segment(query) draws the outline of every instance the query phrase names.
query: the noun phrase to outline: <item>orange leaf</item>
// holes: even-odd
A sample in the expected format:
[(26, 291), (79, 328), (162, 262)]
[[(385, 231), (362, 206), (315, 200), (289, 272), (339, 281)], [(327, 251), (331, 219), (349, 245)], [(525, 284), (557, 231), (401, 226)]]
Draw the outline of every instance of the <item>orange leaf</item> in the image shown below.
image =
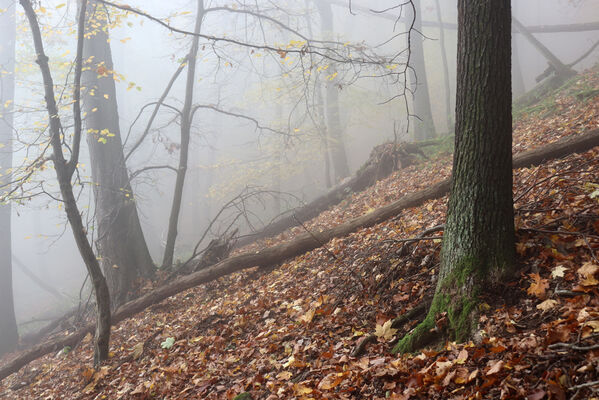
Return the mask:
[(540, 277), (539, 273), (533, 273), (528, 276), (533, 279), (533, 281), (527, 291), (528, 294), (536, 296), (540, 299), (544, 299), (546, 296), (546, 291), (549, 287), (549, 281)]

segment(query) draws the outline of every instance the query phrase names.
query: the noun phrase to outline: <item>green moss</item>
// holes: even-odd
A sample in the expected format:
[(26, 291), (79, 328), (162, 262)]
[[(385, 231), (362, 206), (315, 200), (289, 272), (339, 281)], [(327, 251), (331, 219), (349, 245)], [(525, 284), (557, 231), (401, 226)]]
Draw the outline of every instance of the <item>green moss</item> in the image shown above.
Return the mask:
[(251, 394), (247, 392), (243, 392), (234, 397), (233, 400), (252, 400), (252, 398)]
[[(482, 282), (481, 269), (476, 258), (471, 257), (462, 259), (449, 275), (439, 285), (428, 313), (424, 321), (419, 324), (414, 330), (399, 341), (393, 348), (392, 353), (408, 353), (413, 352), (428, 344), (437, 337), (445, 337), (460, 342), (468, 340), (475, 327), (479, 291), (478, 283)], [(447, 312), (447, 325), (442, 333), (436, 326), (437, 315)]]

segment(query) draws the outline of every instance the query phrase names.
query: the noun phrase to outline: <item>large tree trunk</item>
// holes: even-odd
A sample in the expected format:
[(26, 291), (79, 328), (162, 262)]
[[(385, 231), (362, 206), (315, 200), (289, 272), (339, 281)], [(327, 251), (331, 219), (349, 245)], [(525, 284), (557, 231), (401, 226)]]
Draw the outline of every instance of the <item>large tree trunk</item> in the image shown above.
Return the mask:
[[(344, 136), (341, 128), (339, 104), (339, 89), (335, 82), (326, 80), (326, 109), (327, 131), (330, 142), (330, 147), (334, 172), (335, 181), (338, 182), (349, 175), (349, 166), (345, 146)], [(319, 0), (315, 0), (315, 4), (318, 9), (321, 21), (321, 28), (323, 32), (323, 39), (328, 40), (333, 40), (333, 14), (330, 4)], [(327, 71), (333, 76), (336, 71), (336, 67), (333, 62)]]
[(412, 90), (414, 94), (414, 113), (418, 116), (409, 122), (414, 125), (414, 140), (424, 140), (432, 138), (436, 136), (436, 132), (432, 115), (425, 64), (422, 30), (422, 24), (420, 0), (413, 0), (411, 5), (406, 6), (409, 12), (411, 12), (414, 19), (414, 30), (409, 35), (410, 66), (412, 67)]
[(419, 348), (429, 342), (439, 314), (447, 312), (446, 333), (450, 340), (463, 341), (468, 339), (477, 326), (478, 298), (482, 291), (499, 284), (514, 269), (515, 241), (512, 194), (511, 111), (511, 21), (510, 0), (458, 0), (458, 59), (456, 115), (456, 139), (451, 190), (441, 256), (441, 265), (435, 294), (427, 316), (424, 321), (398, 343), (394, 350), (400, 352), (409, 352)]
[(135, 200), (130, 183), (123, 152), (112, 60), (107, 23), (108, 16), (105, 9), (92, 0), (89, 4), (88, 14), (86, 18), (87, 34), (84, 49), (84, 60), (89, 60), (83, 73), (83, 108), (86, 114), (85, 123), (87, 130), (87, 140), (90, 153), (95, 203), (97, 234), (96, 244), (102, 267), (110, 288), (113, 308), (127, 301), (136, 282), (142, 276), (147, 277), (153, 274), (154, 266), (141, 228)]
[(84, 39), (84, 20), (87, 1), (83, 0), (79, 16), (77, 50), (75, 70), (74, 110), (75, 128), (72, 148), (72, 158), (67, 162), (64, 156), (64, 151), (61, 138), (63, 130), (55, 97), (53, 81), (47, 57), (44, 50), (42, 36), (35, 12), (29, 0), (19, 0), (28, 20), (32, 35), (38, 63), (42, 75), (47, 112), (48, 111), (50, 144), (52, 148), (52, 159), (63, 202), (64, 208), (77, 246), (89, 274), (94, 290), (96, 305), (96, 316), (94, 350), (94, 365), (97, 365), (108, 358), (111, 320), (110, 296), (107, 284), (91, 245), (87, 238), (87, 234), (78, 208), (71, 181), (74, 172), (77, 166), (81, 133), (81, 125), (79, 101), (80, 80), (82, 65), (82, 50)]
[[(199, 44), (199, 36), (194, 36), (192, 40), (192, 46), (187, 57), (187, 75), (184, 105), (181, 113), (180, 146), (179, 167), (178, 167), (169, 220), (168, 230), (166, 243), (162, 265), (163, 268), (170, 267), (173, 263), (176, 239), (178, 232), (178, 225), (182, 199), (184, 186), (188, 164), (189, 148), (192, 121), (193, 117), (192, 110), (195, 76), (196, 62)], [(204, 14), (204, 5), (203, 0), (197, 0), (197, 12), (194, 33), (200, 33)]]
[[(428, 200), (438, 198), (447, 194), (451, 181), (447, 179), (424, 190), (403, 196), (395, 202), (323, 232), (306, 233), (291, 241), (256, 252), (251, 252), (228, 258), (215, 265), (183, 277), (164, 285), (145, 295), (121, 306), (113, 316), (112, 323), (116, 324), (132, 316), (150, 306), (180, 292), (237, 271), (257, 266), (266, 267), (282, 263), (287, 259), (319, 247), (333, 238), (345, 236), (362, 228), (369, 227), (395, 216), (405, 209), (418, 206)], [(599, 129), (579, 135), (568, 137), (538, 149), (514, 156), (513, 168), (522, 168), (534, 166), (553, 159), (563, 157), (576, 152), (583, 152), (599, 145)], [(89, 332), (93, 331), (93, 325), (89, 325), (72, 334), (40, 344), (27, 351), (0, 368), (0, 381), (18, 370), (33, 360), (67, 346), (73, 346)]]
[(4, 10), (0, 15), (0, 35), (3, 39), (0, 45), (0, 70), (7, 73), (0, 74), (0, 107), (3, 107), (3, 111), (0, 115), (0, 356), (15, 349), (18, 343), (18, 335), (14, 309), (12, 281), (11, 211), (11, 206), (9, 202), (4, 203), (1, 198), (10, 191), (10, 186), (5, 186), (11, 181), (11, 174), (6, 172), (12, 168), (12, 143), (14, 83), (15, 35), (16, 31), (15, 18), (15, 6), (13, 1), (7, 0), (0, 0), (0, 9)]

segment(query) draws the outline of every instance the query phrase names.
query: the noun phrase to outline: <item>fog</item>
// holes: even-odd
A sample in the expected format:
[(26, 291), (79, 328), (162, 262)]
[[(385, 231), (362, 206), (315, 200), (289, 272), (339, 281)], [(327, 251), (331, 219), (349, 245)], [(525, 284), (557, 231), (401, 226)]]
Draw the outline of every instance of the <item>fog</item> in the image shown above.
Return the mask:
[[(338, 97), (339, 129), (350, 173), (354, 173), (367, 159), (373, 147), (389, 140), (414, 141), (418, 123), (414, 99), (428, 91), (436, 137), (452, 133), (451, 120), (446, 114), (446, 84), (443, 70), (436, 0), (419, 1), (423, 28), (405, 34), (411, 22), (410, 10), (397, 8), (398, 1), (381, 0), (357, 2), (314, 0), (331, 5), (333, 31), (327, 33), (315, 1), (229, 1), (205, 0), (204, 8), (224, 8), (205, 15), (200, 33), (220, 40), (200, 38), (193, 89), (193, 104), (200, 106), (193, 117), (188, 163), (175, 247), (175, 260), (185, 261), (222, 207), (245, 190), (262, 192), (236, 208), (229, 208), (213, 223), (200, 248), (216, 237), (237, 228), (242, 235), (262, 227), (281, 214), (312, 200), (327, 191), (326, 165), (330, 165), (330, 184), (338, 183), (344, 178), (335, 174), (333, 159), (325, 152), (339, 144), (333, 139), (323, 139), (323, 128), (333, 133), (322, 103), (330, 85)], [(13, 114), (12, 137), (13, 177), (27, 178), (15, 183), (6, 203), (11, 204), (12, 272), (15, 312), (20, 333), (33, 331), (90, 296), (89, 278), (65, 216), (52, 164), (48, 162), (28, 175), (31, 161), (49, 155), (43, 87), (27, 21), (18, 2), (3, 0), (0, 6), (6, 15), (16, 10), (15, 99), (3, 98), (1, 102)], [(118, 122), (126, 156), (131, 152), (126, 163), (146, 243), (155, 264), (160, 267), (166, 243), (180, 150), (181, 110), (185, 106), (186, 68), (181, 73), (166, 96), (144, 140), (134, 147), (143, 134), (156, 103), (191, 47), (192, 36), (174, 32), (145, 16), (106, 7), (114, 25), (109, 31), (118, 106)], [(37, 9), (57, 93), (72, 91), (73, 62), (76, 51), (77, 1), (41, 1)], [(515, 0), (512, 14), (526, 27), (590, 23), (599, 17), (599, 6), (596, 1), (548, 0)], [(181, 30), (194, 31), (197, 1), (130, 0), (127, 5)], [(547, 69), (547, 59), (520, 33), (513, 33), (514, 80), (523, 82), (516, 96), (535, 87), (537, 77)], [(574, 62), (599, 39), (598, 31), (534, 33), (565, 65)], [(89, 240), (96, 241), (94, 183), (88, 146), (84, 140), (74, 183)], [(450, 110), (454, 109), (457, 33), (457, 5), (455, 0), (440, 0), (450, 93)], [(402, 74), (410, 52), (406, 52), (408, 36), (423, 43), (427, 87), (420, 86), (411, 94), (414, 77), (410, 68), (422, 71), (422, 66), (412, 65)], [(59, 102), (65, 133), (74, 125), (70, 99)], [(596, 51), (572, 68), (580, 71), (597, 63)], [(58, 293), (51, 293), (33, 281), (24, 268)], [(84, 132), (88, 116), (83, 115)]]

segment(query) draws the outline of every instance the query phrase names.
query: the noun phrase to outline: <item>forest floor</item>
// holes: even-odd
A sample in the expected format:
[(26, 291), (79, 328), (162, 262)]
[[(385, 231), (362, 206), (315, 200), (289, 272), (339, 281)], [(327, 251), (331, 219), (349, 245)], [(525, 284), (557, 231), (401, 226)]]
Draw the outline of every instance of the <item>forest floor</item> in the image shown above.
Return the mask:
[[(514, 192), (517, 234), (518, 272), (500, 293), (488, 293), (481, 299), (480, 340), (463, 344), (449, 343), (411, 355), (394, 355), (389, 352), (394, 342), (419, 322), (412, 319), (397, 331), (389, 327), (389, 320), (408, 311), (432, 295), (439, 266), (440, 238), (407, 243), (400, 240), (419, 236), (426, 229), (444, 223), (447, 197), (430, 201), (380, 224), (331, 241), (276, 268), (244, 270), (174, 296), (113, 327), (110, 360), (98, 371), (92, 370), (92, 337), (88, 335), (77, 348), (39, 359), (0, 383), (0, 399), (230, 399), (245, 391), (254, 399), (550, 399), (599, 398), (599, 233), (599, 147), (588, 152), (553, 161), (542, 166), (514, 171)], [(514, 127), (514, 153), (530, 149), (566, 136), (599, 128), (599, 67), (580, 75), (556, 95), (533, 108), (519, 111)], [(273, 238), (255, 243), (240, 252), (286, 241), (296, 234), (330, 227), (377, 208), (450, 176), (452, 154), (446, 153), (419, 165), (402, 170), (362, 192), (357, 193), (310, 221)], [(376, 338), (358, 358), (351, 355), (357, 345), (372, 333)]]

